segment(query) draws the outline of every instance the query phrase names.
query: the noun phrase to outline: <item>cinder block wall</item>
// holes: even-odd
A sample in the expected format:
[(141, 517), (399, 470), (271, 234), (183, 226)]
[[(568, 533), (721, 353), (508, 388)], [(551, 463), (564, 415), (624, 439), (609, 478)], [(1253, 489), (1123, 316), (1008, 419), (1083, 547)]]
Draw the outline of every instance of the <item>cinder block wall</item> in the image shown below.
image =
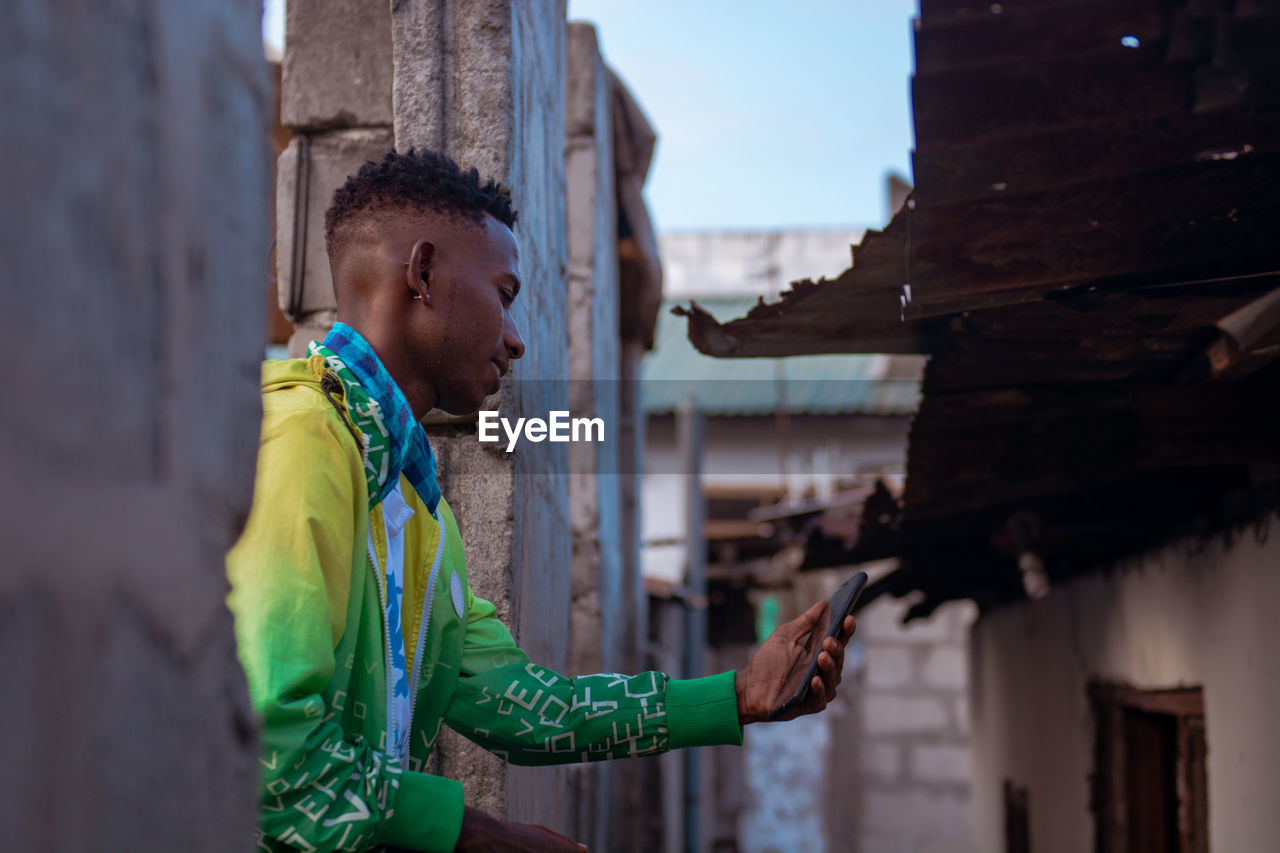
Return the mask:
[(260, 37), (260, 3), (193, 0), (179, 4), (122, 0), (109, 4), (9, 0), (0, 12), (0, 66), (6, 114), (0, 138), (5, 213), (0, 235), (0, 351), (6, 367), (6, 403), (0, 413), (0, 533), (4, 541), (0, 588), (0, 822), (5, 850), (238, 850), (252, 847), (257, 766), (252, 717), (227, 609), (224, 558), (250, 506), (259, 421), (258, 374), (262, 351), (261, 276), (268, 249), (268, 75)]
[(834, 838), (854, 832), (860, 852), (890, 849), (909, 851), (947, 850), (959, 852), (971, 849), (970, 788), (971, 782), (968, 705), (968, 630), (977, 614), (972, 602), (956, 602), (943, 606), (929, 619), (902, 626), (900, 620), (909, 603), (883, 597), (858, 616), (858, 631), (865, 663), (854, 701), (861, 707), (845, 721), (858, 729), (844, 732), (848, 738), (857, 738), (861, 774), (856, 826), (833, 826)]

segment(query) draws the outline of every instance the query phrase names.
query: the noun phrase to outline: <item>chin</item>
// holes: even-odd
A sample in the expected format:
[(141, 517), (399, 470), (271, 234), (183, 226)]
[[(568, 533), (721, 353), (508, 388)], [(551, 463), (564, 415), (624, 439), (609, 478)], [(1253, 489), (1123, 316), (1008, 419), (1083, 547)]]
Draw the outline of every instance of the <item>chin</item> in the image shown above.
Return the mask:
[(476, 414), (482, 407), (489, 394), (481, 389), (476, 392), (452, 395), (446, 400), (441, 400), (436, 407), (449, 414), (455, 416), (466, 416)]

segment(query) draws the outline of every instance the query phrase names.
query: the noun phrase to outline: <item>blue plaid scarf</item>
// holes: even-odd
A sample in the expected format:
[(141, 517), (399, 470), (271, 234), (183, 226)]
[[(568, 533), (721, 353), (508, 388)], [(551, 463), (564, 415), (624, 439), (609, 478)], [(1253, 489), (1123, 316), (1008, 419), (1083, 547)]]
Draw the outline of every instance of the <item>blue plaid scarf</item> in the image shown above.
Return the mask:
[(415, 418), (407, 400), (366, 339), (352, 327), (338, 321), (322, 343), (311, 342), (310, 354), (323, 356), (346, 388), (348, 411), (364, 436), (364, 463), (369, 486), (369, 507), (375, 506), (383, 500), (403, 472), (434, 517), (442, 494), (436, 480), (436, 463), (424, 430)]

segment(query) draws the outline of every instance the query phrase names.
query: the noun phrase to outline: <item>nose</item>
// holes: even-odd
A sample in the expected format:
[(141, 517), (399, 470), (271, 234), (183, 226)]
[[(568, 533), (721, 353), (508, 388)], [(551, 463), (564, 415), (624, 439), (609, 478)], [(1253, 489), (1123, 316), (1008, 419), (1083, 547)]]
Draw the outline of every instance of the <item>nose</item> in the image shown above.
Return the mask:
[(509, 313), (505, 316), (503, 331), (503, 343), (509, 356), (513, 360), (521, 358), (525, 352), (526, 345), (513, 319)]

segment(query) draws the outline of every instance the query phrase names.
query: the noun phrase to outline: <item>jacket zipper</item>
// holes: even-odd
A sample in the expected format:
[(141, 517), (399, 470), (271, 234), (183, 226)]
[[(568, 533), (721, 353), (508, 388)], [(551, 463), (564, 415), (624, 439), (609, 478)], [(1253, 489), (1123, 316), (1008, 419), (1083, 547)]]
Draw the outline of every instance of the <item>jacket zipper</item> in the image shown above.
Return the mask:
[(344, 401), (342, 402), (335, 398), (335, 394), (345, 397), (345, 393), (341, 381), (335, 372), (330, 370), (325, 373), (321, 380), (321, 389), (324, 395), (338, 412), (340, 420), (347, 429), (351, 433), (362, 453), (368, 453), (362, 435), (352, 426)]
[(367, 548), (371, 563), (375, 573), (375, 584), (378, 589), (381, 619), (384, 627), (384, 680), (386, 692), (386, 739), (389, 753), (393, 750), (395, 737), (393, 689), (389, 626), (386, 615), (387, 608), (381, 568), (376, 555), (372, 529), (368, 535)]
[[(410, 689), (409, 742), (407, 751), (411, 751), (412, 744), (411, 735), (417, 705), (418, 687), (423, 664), (422, 656), (426, 636), (429, 628), (437, 579), (442, 563), (446, 538), (446, 532), (440, 520), (439, 508), (433, 517), (438, 527), (438, 545), (424, 596), (423, 613), (416, 646), (414, 671), (412, 675)], [(407, 753), (402, 759), (407, 760)]]

